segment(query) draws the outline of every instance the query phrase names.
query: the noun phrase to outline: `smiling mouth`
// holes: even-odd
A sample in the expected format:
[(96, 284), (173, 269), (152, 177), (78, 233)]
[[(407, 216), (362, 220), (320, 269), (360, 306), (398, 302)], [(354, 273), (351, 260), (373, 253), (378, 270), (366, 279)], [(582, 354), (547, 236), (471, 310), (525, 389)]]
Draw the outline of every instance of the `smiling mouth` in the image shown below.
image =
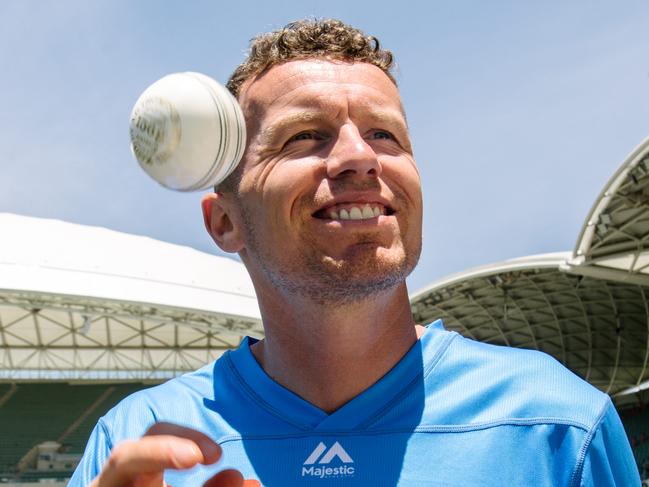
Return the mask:
[(351, 220), (366, 220), (376, 218), (383, 215), (392, 215), (396, 212), (390, 208), (380, 203), (371, 203), (357, 204), (350, 203), (346, 204), (339, 204), (326, 208), (320, 210), (313, 214), (314, 217), (319, 219), (340, 221)]

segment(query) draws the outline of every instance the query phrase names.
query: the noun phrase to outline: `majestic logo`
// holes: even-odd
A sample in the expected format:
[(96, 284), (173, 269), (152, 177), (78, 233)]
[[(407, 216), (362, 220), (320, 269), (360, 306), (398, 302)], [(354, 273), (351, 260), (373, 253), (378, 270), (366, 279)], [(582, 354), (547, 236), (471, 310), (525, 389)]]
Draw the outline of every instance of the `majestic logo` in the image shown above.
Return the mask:
[[(302, 477), (306, 476), (319, 478), (349, 476), (353, 476), (355, 471), (355, 467), (350, 465), (354, 463), (354, 461), (337, 440), (328, 450), (324, 442), (320, 442), (304, 462), (302, 468)], [(330, 466), (330, 465), (335, 458), (339, 460)]]

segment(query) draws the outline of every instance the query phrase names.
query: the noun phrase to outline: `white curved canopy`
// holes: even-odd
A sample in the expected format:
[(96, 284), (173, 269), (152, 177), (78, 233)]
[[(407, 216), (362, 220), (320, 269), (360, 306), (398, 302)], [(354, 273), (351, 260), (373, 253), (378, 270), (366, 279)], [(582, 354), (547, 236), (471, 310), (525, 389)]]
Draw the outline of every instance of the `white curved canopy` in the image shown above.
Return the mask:
[(649, 137), (628, 156), (596, 200), (582, 228), (574, 251), (514, 259), (473, 269), (441, 279), (411, 297), (414, 316), (423, 322), (439, 317), (445, 319), (448, 327), (477, 340), (525, 348), (533, 348), (547, 352), (594, 385), (618, 398), (649, 388), (648, 361), (649, 357), (649, 275)]
[(0, 378), (32, 378), (40, 377), (133, 379), (168, 377), (204, 364), (237, 344), (242, 334), (260, 335), (262, 331), (259, 312), (252, 284), (243, 265), (231, 259), (210, 255), (185, 247), (105, 229), (51, 220), (0, 213)]
[(600, 389), (612, 395), (623, 393), (644, 384), (649, 378), (649, 288), (633, 284), (574, 274), (566, 263), (572, 253), (566, 252), (514, 259), (474, 269), (443, 279), (414, 294), (410, 300), (416, 321), (427, 322), (437, 318), (444, 319), (446, 327), (473, 339), (490, 343), (540, 350), (550, 354), (573, 371)]
[(588, 275), (595, 275), (607, 278), (649, 286), (649, 137), (633, 150), (609, 181), (596, 200), (581, 230), (571, 263), (576, 266), (575, 271)]

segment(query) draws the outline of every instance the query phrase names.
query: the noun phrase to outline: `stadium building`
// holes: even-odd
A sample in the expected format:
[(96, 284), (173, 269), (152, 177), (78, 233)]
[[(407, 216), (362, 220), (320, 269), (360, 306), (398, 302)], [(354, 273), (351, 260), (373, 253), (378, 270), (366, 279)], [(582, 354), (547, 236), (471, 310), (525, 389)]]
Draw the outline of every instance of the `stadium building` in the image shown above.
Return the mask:
[[(66, 482), (79, 459), (89, 433), (99, 417), (126, 395), (206, 364), (238, 344), (243, 335), (262, 336), (263, 332), (253, 287), (244, 267), (238, 262), (140, 236), (129, 235), (102, 228), (0, 213), (0, 416), (0, 482), (10, 486)], [(649, 477), (649, 314), (649, 138), (628, 157), (597, 198), (572, 251), (519, 258), (462, 272), (440, 280), (411, 296), (413, 314), (420, 323), (443, 317), (446, 327), (478, 341), (542, 350), (612, 397), (624, 421), (643, 478)]]
[(0, 406), (0, 483), (21, 484), (25, 483), (66, 482), (78, 462), (92, 427), (103, 414), (121, 399), (132, 392), (202, 366), (238, 344), (243, 335), (262, 337), (261, 320), (252, 284), (243, 265), (231, 259), (206, 254), (193, 249), (101, 228), (9, 214), (0, 214)]
[(518, 258), (465, 271), (439, 280), (410, 297), (416, 321), (425, 322), (438, 318), (443, 318), (447, 327), (473, 339), (496, 344), (540, 350), (551, 355), (578, 375), (611, 396), (623, 420), (643, 479), (649, 478), (649, 328), (649, 138), (628, 156), (596, 200), (579, 234), (573, 251)]

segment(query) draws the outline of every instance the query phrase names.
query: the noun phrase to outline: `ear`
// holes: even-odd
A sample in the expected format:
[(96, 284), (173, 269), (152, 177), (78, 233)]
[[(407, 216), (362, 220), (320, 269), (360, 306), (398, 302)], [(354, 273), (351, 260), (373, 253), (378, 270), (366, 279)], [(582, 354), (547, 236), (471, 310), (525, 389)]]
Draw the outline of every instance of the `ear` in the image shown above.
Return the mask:
[(240, 228), (236, 223), (237, 220), (231, 202), (223, 195), (219, 193), (209, 193), (204, 196), (201, 203), (205, 226), (208, 232), (216, 243), (223, 251), (231, 253), (239, 252), (244, 246), (244, 242), (241, 237)]

